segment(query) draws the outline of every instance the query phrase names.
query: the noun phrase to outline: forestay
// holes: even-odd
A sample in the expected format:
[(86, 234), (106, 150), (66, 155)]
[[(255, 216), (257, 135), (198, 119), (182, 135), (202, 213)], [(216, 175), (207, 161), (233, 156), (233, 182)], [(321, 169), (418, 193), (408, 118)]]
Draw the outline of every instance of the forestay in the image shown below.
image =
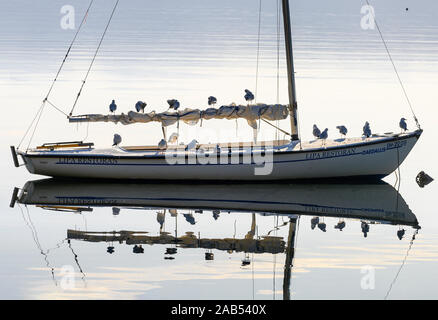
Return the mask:
[(257, 120), (261, 119), (270, 121), (286, 119), (289, 115), (288, 106), (277, 104), (273, 105), (261, 104), (247, 106), (241, 105), (229, 105), (218, 108), (209, 108), (205, 110), (193, 109), (187, 108), (181, 111), (173, 112), (168, 111), (160, 113), (153, 111), (149, 113), (140, 113), (131, 111), (126, 114), (114, 115), (88, 114), (89, 115), (73, 116), (69, 117), (69, 122), (108, 122), (121, 123), (126, 125), (138, 123), (161, 122), (162, 126), (165, 127), (172, 125), (179, 121), (183, 121), (190, 125), (196, 125), (200, 120), (221, 119), (228, 119), (228, 120), (241, 118), (246, 119), (248, 123), (252, 128), (257, 129)]

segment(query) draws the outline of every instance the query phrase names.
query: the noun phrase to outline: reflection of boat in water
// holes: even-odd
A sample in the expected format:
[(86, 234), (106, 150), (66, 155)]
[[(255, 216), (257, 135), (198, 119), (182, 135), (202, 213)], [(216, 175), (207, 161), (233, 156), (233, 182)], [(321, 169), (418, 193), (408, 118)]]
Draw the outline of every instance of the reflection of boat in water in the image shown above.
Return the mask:
[(88, 181), (76, 181), (47, 179), (27, 182), (17, 199), (19, 203), (43, 206), (47, 208), (58, 209), (77, 208), (83, 210), (92, 207), (129, 207), (174, 208), (252, 212), (278, 214), (293, 214), (374, 220), (392, 224), (398, 224), (414, 226), (418, 225), (417, 219), (399, 193), (391, 186), (383, 182), (363, 184), (334, 184), (330, 183), (320, 184), (311, 183), (279, 184), (191, 184), (152, 183), (147, 184), (111, 182), (103, 183)]
[[(250, 212), (252, 221), (250, 229), (244, 237), (207, 237), (187, 231), (182, 235), (178, 235), (177, 228), (174, 235), (161, 230), (157, 236), (144, 231), (95, 231), (67, 230), (67, 240), (70, 246), (72, 241), (104, 242), (109, 244), (107, 251), (111, 255), (116, 251), (113, 242), (133, 246), (133, 254), (144, 253), (143, 245), (160, 245), (167, 246), (165, 259), (174, 260), (178, 248), (195, 248), (205, 250), (205, 261), (215, 260), (213, 250), (244, 253), (245, 257), (242, 261), (242, 268), (250, 265), (252, 261), (249, 254), (284, 254), (283, 299), (290, 299), (293, 260), (295, 253), (295, 243), (300, 215), (305, 215), (316, 217), (335, 217), (341, 220), (335, 227), (340, 230), (345, 227), (344, 218), (360, 219), (362, 226), (371, 222), (398, 225), (404, 225), (419, 229), (418, 221), (396, 189), (385, 183), (355, 184), (317, 184), (311, 183), (289, 184), (146, 184), (111, 182), (105, 183), (86, 181), (75, 181), (49, 179), (27, 182), (19, 195), (15, 189), (12, 203), (38, 206), (44, 209), (66, 211), (91, 211), (93, 207), (105, 207), (135, 209), (141, 208), (160, 209), (157, 216), (157, 221), (162, 226), (167, 209), (177, 226), (177, 217), (179, 209), (189, 210), (195, 214), (210, 210), (217, 215), (222, 211)], [(284, 227), (288, 228), (287, 237), (271, 236), (269, 232), (263, 236), (257, 235), (256, 213), (263, 215), (283, 215), (289, 217), (280, 227), (277, 222), (274, 230)]]

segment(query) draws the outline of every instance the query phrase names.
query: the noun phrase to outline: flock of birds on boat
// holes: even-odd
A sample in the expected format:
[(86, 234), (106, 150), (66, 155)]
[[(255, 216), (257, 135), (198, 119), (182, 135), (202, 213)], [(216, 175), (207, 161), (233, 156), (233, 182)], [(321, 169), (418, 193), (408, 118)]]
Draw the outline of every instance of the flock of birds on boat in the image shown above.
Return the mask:
[[(313, 136), (317, 139), (321, 139), (325, 144), (325, 141), (328, 137), (328, 128), (325, 128), (322, 132), (315, 123), (313, 126)], [(180, 102), (176, 99), (168, 99), (167, 102), (169, 106), (168, 110), (172, 109), (176, 112), (180, 106)], [(363, 132), (362, 136), (368, 138), (372, 136), (370, 125), (368, 121), (366, 121), (363, 127)], [(250, 90), (245, 89), (244, 99), (250, 104), (255, 98), (254, 94)], [(144, 113), (147, 103), (142, 101), (138, 101), (135, 105), (136, 111)], [(341, 135), (345, 138), (348, 132), (348, 130), (344, 125), (340, 125), (336, 127)], [(408, 130), (406, 120), (405, 118), (401, 118), (399, 125), (401, 129), (405, 132)], [(208, 96), (208, 105), (211, 106), (217, 104), (217, 98), (213, 96)], [(118, 146), (122, 140), (120, 135), (116, 134), (114, 136), (113, 146)], [(117, 106), (114, 99), (109, 107), (110, 112), (113, 113), (117, 110)], [(167, 148), (167, 144), (166, 140), (162, 139), (157, 146), (161, 149)], [(185, 148), (188, 150), (192, 149), (198, 142), (194, 140)], [(178, 137), (173, 134), (169, 140), (170, 143), (177, 141)], [(194, 146), (189, 147), (190, 144), (194, 144)]]
[[(176, 99), (168, 99), (167, 102), (169, 106), (169, 109), (178, 110), (180, 106), (180, 102)], [(144, 113), (147, 103), (146, 103), (142, 101), (138, 101), (135, 105), (136, 112), (140, 112)], [(251, 103), (255, 98), (254, 94), (249, 90), (245, 88), (245, 92), (244, 99), (249, 103)], [(114, 114), (117, 109), (117, 106), (114, 99), (112, 101), (109, 107), (110, 112)], [(213, 96), (209, 96), (208, 99), (208, 105), (211, 106), (216, 104), (217, 102), (217, 98)]]

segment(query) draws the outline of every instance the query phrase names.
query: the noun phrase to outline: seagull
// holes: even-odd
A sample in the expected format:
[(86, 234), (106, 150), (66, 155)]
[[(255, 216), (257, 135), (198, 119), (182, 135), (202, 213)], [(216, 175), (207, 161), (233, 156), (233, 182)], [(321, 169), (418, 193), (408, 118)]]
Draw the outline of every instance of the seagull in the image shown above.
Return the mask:
[(168, 105), (169, 103), (169, 108), (174, 109), (176, 111), (180, 106), (180, 105), (179, 101), (175, 99), (170, 99), (172, 100), (167, 100)]
[(135, 106), (135, 107), (138, 113), (139, 112), (142, 111), (140, 112), (144, 113), (144, 110), (147, 105), (148, 104), (142, 101), (138, 101)]
[(159, 149), (162, 150), (166, 149), (167, 147), (167, 143), (165, 139), (162, 139), (158, 144)]
[(323, 140), (323, 144), (325, 144), (325, 141), (328, 137), (328, 128), (327, 128), (319, 135), (319, 139)]
[(313, 135), (318, 139), (321, 134), (321, 132), (317, 126), (316, 125), (315, 123), (313, 126)]
[(346, 127), (342, 125), (335, 127), (339, 130), (340, 134), (344, 136), (345, 137), (348, 131)]
[(169, 138), (168, 142), (170, 143), (174, 143), (177, 142), (179, 136), (178, 133), (172, 133), (172, 134)]
[(371, 132), (370, 126), (368, 122), (366, 122), (363, 128), (363, 135), (368, 138), (369, 137), (370, 137), (372, 133)]
[(113, 142), (113, 146), (118, 146), (122, 141), (122, 139), (120, 135), (118, 134), (114, 134)]
[(217, 103), (217, 99), (215, 97), (211, 96), (208, 98), (208, 103), (209, 107), (211, 105), (213, 105)]
[(193, 140), (187, 145), (186, 149), (187, 151), (190, 150), (195, 149), (198, 143), (199, 142), (195, 139)]
[(401, 128), (404, 132), (408, 130), (406, 122), (406, 119), (405, 118), (401, 118), (400, 122), (399, 123), (400, 128)]
[(250, 103), (251, 102), (255, 99), (255, 98), (253, 94), (250, 90), (246, 89), (245, 88), (245, 93), (246, 93), (244, 97), (246, 101)]
[(115, 105), (115, 100), (112, 100), (112, 102), (109, 107), (110, 111), (110, 112), (114, 113), (116, 111), (117, 107), (116, 103)]

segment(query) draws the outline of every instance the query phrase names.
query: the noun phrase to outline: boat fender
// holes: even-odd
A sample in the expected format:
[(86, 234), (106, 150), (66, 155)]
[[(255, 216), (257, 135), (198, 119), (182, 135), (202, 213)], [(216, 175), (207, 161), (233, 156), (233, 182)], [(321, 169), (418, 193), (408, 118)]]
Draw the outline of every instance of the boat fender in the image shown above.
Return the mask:
[(20, 166), (19, 163), (18, 158), (15, 147), (14, 146), (10, 146), (11, 151), (13, 159), (13, 160), (15, 167), (19, 167)]

